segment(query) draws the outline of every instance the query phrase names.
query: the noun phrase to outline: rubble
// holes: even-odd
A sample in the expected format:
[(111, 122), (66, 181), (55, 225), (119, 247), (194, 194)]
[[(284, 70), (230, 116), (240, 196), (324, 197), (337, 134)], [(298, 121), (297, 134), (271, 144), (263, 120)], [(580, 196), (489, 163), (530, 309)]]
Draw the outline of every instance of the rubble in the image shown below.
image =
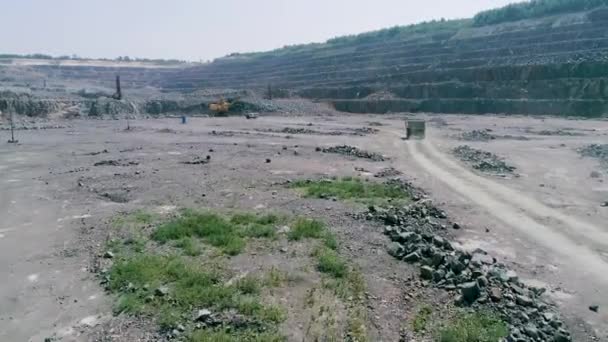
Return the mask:
[(347, 145), (341, 145), (327, 148), (322, 148), (321, 151), (325, 153), (334, 153), (339, 154), (365, 159), (369, 159), (373, 161), (383, 161), (387, 159), (385, 157), (377, 153), (361, 150), (356, 147), (351, 146)]
[(503, 160), (497, 156), (489, 152), (472, 148), (467, 145), (462, 145), (453, 149), (453, 153), (461, 160), (470, 164), (475, 169), (483, 172), (504, 174), (507, 173), (513, 173), (516, 169), (516, 168), (508, 164)]
[(500, 315), (510, 325), (510, 335), (506, 341), (571, 341), (571, 337), (556, 313), (553, 305), (541, 296), (546, 290), (528, 286), (521, 282), (516, 272), (511, 270), (484, 251), (479, 249), (472, 253), (455, 247), (443, 236), (445, 227), (448, 222), (445, 213), (435, 207), (427, 200), (420, 200), (404, 207), (389, 207), (383, 208), (373, 207), (364, 215), (366, 219), (380, 221), (386, 225), (384, 232), (392, 241), (387, 248), (390, 255), (406, 262), (419, 265), (420, 275), (429, 285), (455, 293), (457, 304), (480, 308), (490, 309)]
[(591, 144), (579, 149), (578, 153), (585, 157), (589, 157), (599, 159), (604, 166), (608, 167), (608, 144)]
[(468, 141), (481, 141), (485, 142), (496, 139), (495, 135), (490, 134), (488, 130), (474, 130), (468, 132), (462, 133), (460, 138), (463, 140)]
[(374, 174), (374, 177), (379, 178), (394, 177), (399, 176), (403, 174), (402, 172), (392, 167), (388, 167), (390, 168), (385, 168)]

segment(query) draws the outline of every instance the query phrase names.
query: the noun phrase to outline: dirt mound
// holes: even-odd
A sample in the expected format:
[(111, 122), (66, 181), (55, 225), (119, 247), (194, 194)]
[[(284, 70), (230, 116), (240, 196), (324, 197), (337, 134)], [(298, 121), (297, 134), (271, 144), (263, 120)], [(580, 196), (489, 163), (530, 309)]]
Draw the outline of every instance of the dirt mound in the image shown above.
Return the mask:
[(453, 150), (454, 155), (460, 159), (470, 164), (475, 169), (483, 172), (494, 173), (512, 173), (516, 168), (507, 164), (499, 157), (489, 152), (472, 148), (466, 145), (461, 145)]

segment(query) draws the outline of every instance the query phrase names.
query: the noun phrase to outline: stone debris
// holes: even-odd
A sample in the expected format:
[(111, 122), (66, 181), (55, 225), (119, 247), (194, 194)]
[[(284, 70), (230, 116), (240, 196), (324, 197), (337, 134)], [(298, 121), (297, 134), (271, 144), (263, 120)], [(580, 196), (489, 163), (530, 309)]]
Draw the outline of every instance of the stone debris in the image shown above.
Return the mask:
[(140, 164), (137, 162), (131, 161), (113, 160), (103, 160), (98, 162), (94, 163), (94, 166), (135, 166)]
[(590, 310), (594, 312), (598, 312), (599, 310), (599, 306), (597, 305), (591, 305), (590, 307), (589, 305), (589, 310)]
[(461, 160), (470, 164), (475, 169), (483, 172), (503, 174), (508, 173), (512, 173), (517, 169), (514, 167), (509, 165), (503, 160), (497, 156), (489, 152), (472, 148), (467, 145), (462, 145), (453, 149), (453, 153)]
[(584, 136), (585, 134), (578, 132), (573, 132), (569, 130), (562, 129), (550, 130), (542, 130), (536, 131), (529, 129), (525, 131), (527, 132), (526, 133), (545, 136)]
[(361, 150), (356, 147), (351, 146), (347, 145), (340, 145), (336, 146), (327, 148), (322, 148), (321, 151), (325, 153), (333, 153), (365, 159), (369, 159), (373, 161), (383, 161), (387, 159), (380, 154), (372, 152)]
[(399, 176), (403, 174), (402, 172), (392, 167), (388, 167), (390, 168), (385, 168), (374, 174), (374, 177), (379, 178), (395, 177)]
[(461, 139), (467, 141), (481, 141), (485, 142), (496, 139), (495, 135), (490, 134), (488, 130), (472, 130), (474, 131), (469, 131), (461, 134)]
[(499, 314), (510, 325), (510, 334), (506, 341), (571, 341), (570, 335), (555, 311), (554, 305), (542, 296), (546, 289), (527, 286), (521, 282), (516, 272), (512, 271), (481, 249), (470, 252), (455, 248), (445, 237), (441, 236), (448, 219), (445, 213), (437, 208), (428, 200), (419, 200), (404, 207), (389, 207), (383, 208), (373, 207), (363, 216), (367, 219), (381, 221), (385, 226), (384, 233), (392, 240), (387, 249), (390, 255), (406, 262), (418, 265), (421, 278), (425, 280), (429, 285), (458, 293), (457, 300), (459, 304), (481, 309), (488, 308)]
[(204, 159), (200, 157), (196, 156), (193, 160), (189, 161), (185, 161), (181, 163), (183, 164), (190, 165), (198, 165), (207, 164), (210, 162), (211, 156), (207, 155)]
[(595, 158), (600, 160), (604, 166), (608, 167), (608, 144), (591, 144), (579, 149), (578, 151), (582, 156), (587, 157)]

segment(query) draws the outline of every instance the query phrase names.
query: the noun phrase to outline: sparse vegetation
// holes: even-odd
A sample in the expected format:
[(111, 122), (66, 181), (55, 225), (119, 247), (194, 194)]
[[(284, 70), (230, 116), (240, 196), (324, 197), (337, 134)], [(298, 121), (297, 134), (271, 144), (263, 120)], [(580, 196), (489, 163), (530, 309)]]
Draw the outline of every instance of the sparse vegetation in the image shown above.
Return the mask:
[(501, 8), (489, 10), (481, 12), (474, 16), (473, 22), (474, 26), (482, 26), (495, 24), (526, 19), (535, 18), (563, 13), (589, 10), (598, 7), (608, 5), (608, 0), (534, 0), (530, 1), (511, 4)]
[[(246, 245), (246, 238), (270, 238), (274, 237), (276, 233), (275, 226), (280, 220), (279, 216), (270, 214), (261, 216), (248, 213), (238, 213), (229, 218), (214, 213), (185, 210), (181, 216), (160, 226), (152, 235), (153, 239), (161, 243), (165, 243), (172, 240), (179, 240), (191, 238), (200, 238), (205, 242), (222, 250), (225, 254), (232, 255), (240, 254)], [(185, 247), (190, 247), (192, 244), (185, 244)]]
[(316, 198), (330, 198), (334, 197), (343, 200), (353, 200), (366, 203), (372, 203), (386, 201), (404, 201), (408, 199), (408, 194), (396, 185), (383, 183), (370, 182), (364, 181), (358, 178), (344, 177), (344, 178), (333, 180), (299, 181), (294, 183), (293, 187), (304, 190), (305, 196)]
[(500, 341), (508, 335), (508, 328), (505, 322), (504, 322), (491, 313), (481, 312), (475, 313), (464, 313), (454, 319), (445, 326), (440, 329), (437, 337), (437, 341), (442, 342), (493, 342)]
[(286, 341), (285, 337), (275, 332), (258, 332), (253, 330), (235, 331), (233, 329), (225, 328), (210, 330), (197, 330), (189, 340), (189, 342), (227, 342), (231, 341), (248, 342), (282, 342)]
[(324, 248), (317, 253), (317, 257), (318, 261), (317, 267), (320, 272), (325, 273), (335, 278), (343, 278), (347, 276), (348, 270), (346, 262), (334, 251), (330, 249)]
[(432, 312), (432, 308), (426, 305), (419, 309), (412, 322), (412, 325), (413, 331), (418, 333), (423, 331), (427, 329), (427, 325), (431, 316)]

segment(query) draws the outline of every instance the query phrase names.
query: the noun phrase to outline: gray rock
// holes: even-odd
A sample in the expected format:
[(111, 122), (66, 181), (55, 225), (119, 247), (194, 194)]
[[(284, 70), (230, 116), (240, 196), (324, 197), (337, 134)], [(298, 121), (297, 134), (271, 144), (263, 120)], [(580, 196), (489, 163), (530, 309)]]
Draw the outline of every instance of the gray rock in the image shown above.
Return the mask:
[(500, 288), (494, 287), (495, 288), (491, 288), (489, 292), (490, 296), (490, 299), (494, 302), (499, 302), (501, 301), (503, 297), (502, 292)]
[(522, 295), (517, 295), (516, 298), (516, 303), (519, 305), (527, 307), (533, 307), (534, 305), (534, 301), (530, 298), (526, 296)]
[(525, 326), (524, 331), (526, 335), (534, 339), (537, 339), (539, 336), (539, 332), (536, 326), (535, 325), (530, 323)]
[(570, 342), (571, 340), (570, 336), (567, 334), (557, 331), (553, 337), (553, 342)]
[(421, 266), (420, 271), (421, 278), (427, 280), (431, 280), (433, 277), (433, 273), (434, 271), (432, 267), (428, 266)]
[(104, 254), (104, 258), (114, 258), (114, 256), (115, 256), (113, 252), (109, 251), (106, 251)]
[(488, 281), (486, 277), (485, 276), (481, 276), (477, 278), (477, 284), (482, 288), (486, 287), (488, 285)]
[(396, 242), (393, 242), (388, 245), (387, 250), (389, 254), (390, 255), (396, 258), (400, 258), (404, 256), (405, 254), (405, 248), (400, 243)]
[(416, 262), (420, 260), (421, 258), (418, 252), (412, 252), (404, 257), (403, 260), (407, 262)]
[(472, 303), (478, 298), (480, 294), (480, 290), (479, 286), (477, 282), (469, 282), (461, 285), (461, 292), (464, 300), (468, 303)]
[(443, 247), (445, 245), (445, 241), (442, 237), (438, 236), (434, 236), (433, 239), (433, 243), (438, 247)]
[(162, 287), (158, 287), (155, 291), (155, 295), (160, 297), (168, 295), (170, 292), (170, 291), (169, 287), (165, 286), (160, 286)]
[(194, 320), (200, 322), (205, 322), (210, 320), (212, 316), (212, 312), (210, 310), (206, 309), (201, 309), (199, 310), (198, 310), (195, 316)]
[(472, 258), (471, 260), (471, 264), (475, 266), (480, 267), (483, 265), (491, 265), (494, 263), (494, 259), (490, 256), (485, 254), (479, 253), (475, 253)]
[(446, 274), (445, 270), (441, 269), (439, 269), (433, 272), (433, 281), (438, 282), (442, 280), (445, 276)]
[(589, 310), (590, 310), (594, 312), (598, 312), (599, 310), (599, 306), (597, 305), (591, 305), (590, 307), (589, 305)]

